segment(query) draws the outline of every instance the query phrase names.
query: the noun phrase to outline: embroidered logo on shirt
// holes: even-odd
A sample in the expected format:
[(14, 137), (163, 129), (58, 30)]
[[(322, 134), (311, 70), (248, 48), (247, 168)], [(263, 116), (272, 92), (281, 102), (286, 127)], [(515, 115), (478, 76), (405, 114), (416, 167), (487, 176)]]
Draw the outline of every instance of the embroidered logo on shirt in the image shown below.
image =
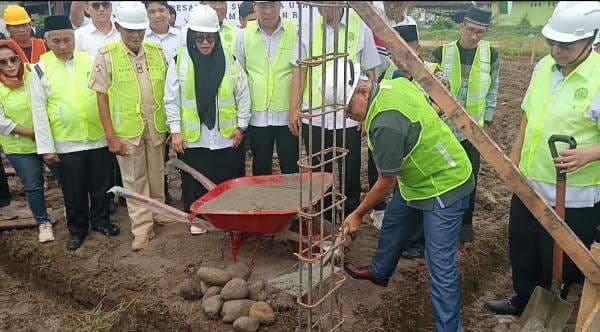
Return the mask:
[(136, 69), (138, 73), (143, 73), (143, 68), (142, 64), (138, 63), (136, 63)]
[(355, 37), (354, 33), (352, 32), (348, 32), (348, 41), (353, 41)]
[(103, 69), (103, 66), (100, 64), (96, 64), (94, 68), (94, 69), (96, 73), (101, 73)]
[(585, 88), (580, 88), (576, 90), (574, 96), (577, 100), (581, 100), (585, 99), (588, 95), (588, 90)]

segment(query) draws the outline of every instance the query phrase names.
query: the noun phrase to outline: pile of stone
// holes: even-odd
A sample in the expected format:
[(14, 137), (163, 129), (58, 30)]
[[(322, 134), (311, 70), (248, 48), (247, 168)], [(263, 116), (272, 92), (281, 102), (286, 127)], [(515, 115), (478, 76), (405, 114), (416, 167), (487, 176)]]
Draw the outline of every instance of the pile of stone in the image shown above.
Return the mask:
[(276, 314), (269, 302), (281, 307), (281, 296), (273, 294), (275, 298), (270, 298), (265, 283), (261, 281), (248, 282), (251, 272), (246, 264), (238, 262), (230, 264), (224, 269), (209, 267), (202, 267), (198, 269), (196, 276), (183, 282), (179, 289), (179, 295), (188, 300), (202, 300), (201, 307), (206, 316), (211, 319), (221, 319), (225, 323), (232, 323), (235, 331), (256, 331), (261, 326), (266, 326), (274, 324), (276, 320)]

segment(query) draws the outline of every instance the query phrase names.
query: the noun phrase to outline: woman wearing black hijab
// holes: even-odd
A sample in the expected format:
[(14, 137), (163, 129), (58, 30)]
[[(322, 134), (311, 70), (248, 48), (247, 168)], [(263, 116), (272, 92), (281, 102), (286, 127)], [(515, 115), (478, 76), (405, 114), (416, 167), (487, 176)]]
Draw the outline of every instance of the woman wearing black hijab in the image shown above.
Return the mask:
[[(167, 120), (171, 133), (171, 147), (178, 153), (179, 158), (217, 184), (233, 178), (244, 176), (244, 149), (240, 144), (250, 119), (250, 96), (246, 75), (241, 67), (227, 50), (222, 47), (219, 37), (219, 23), (217, 14), (210, 6), (198, 5), (190, 13), (187, 29), (187, 45), (181, 47), (176, 57), (169, 65), (165, 89), (165, 105)], [(190, 205), (207, 192), (205, 188), (185, 172), (182, 172), (182, 199), (185, 211), (189, 212)], [(202, 234), (203, 230), (192, 226), (191, 234)]]

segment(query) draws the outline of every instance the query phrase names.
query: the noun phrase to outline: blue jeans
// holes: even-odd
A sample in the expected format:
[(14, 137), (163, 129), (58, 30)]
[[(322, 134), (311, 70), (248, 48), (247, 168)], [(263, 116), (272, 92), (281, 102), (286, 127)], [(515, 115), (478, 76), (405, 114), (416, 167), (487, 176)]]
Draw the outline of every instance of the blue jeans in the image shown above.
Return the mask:
[[(39, 224), (50, 221), (47, 211), (44, 193), (44, 176), (43, 178), (44, 165), (42, 157), (37, 154), (7, 154), (7, 158), (17, 172), (25, 189), (26, 198), (30, 209), (37, 223)], [(49, 167), (53, 174), (58, 179), (59, 175), (57, 167), (54, 165)]]
[(422, 222), (425, 235), (425, 257), (430, 279), (430, 293), (434, 314), (436, 318), (435, 330), (439, 332), (443, 331), (454, 332), (460, 331), (461, 327), (460, 312), (461, 308), (460, 291), (460, 281), (456, 257), (462, 217), (469, 204), (469, 196), (464, 197), (451, 205), (443, 207), (439, 201), (435, 203), (433, 209), (424, 211), (409, 207), (396, 186), (392, 199), (386, 208), (379, 237), (379, 244), (370, 266), (370, 272), (375, 278), (384, 279), (391, 277), (406, 245)]

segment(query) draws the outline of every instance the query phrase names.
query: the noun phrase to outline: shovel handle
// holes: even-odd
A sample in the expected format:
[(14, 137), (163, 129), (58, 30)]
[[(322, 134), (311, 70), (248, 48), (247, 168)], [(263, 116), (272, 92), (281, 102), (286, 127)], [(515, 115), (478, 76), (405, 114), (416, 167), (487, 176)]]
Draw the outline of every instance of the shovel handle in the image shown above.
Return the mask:
[[(556, 147), (556, 143), (559, 142), (567, 143), (569, 145), (569, 149), (574, 149), (577, 147), (577, 143), (574, 137), (566, 135), (559, 135), (555, 134), (548, 139), (548, 143), (553, 159), (559, 157), (558, 151)], [(566, 181), (566, 173), (561, 173), (561, 170), (558, 168), (556, 168), (556, 181)]]
[(187, 173), (191, 176), (201, 184), (209, 191), (216, 187), (216, 184), (209, 179), (201, 173), (190, 166), (180, 159), (176, 158), (174, 159), (170, 159), (167, 163), (167, 165), (172, 165), (181, 170)]

